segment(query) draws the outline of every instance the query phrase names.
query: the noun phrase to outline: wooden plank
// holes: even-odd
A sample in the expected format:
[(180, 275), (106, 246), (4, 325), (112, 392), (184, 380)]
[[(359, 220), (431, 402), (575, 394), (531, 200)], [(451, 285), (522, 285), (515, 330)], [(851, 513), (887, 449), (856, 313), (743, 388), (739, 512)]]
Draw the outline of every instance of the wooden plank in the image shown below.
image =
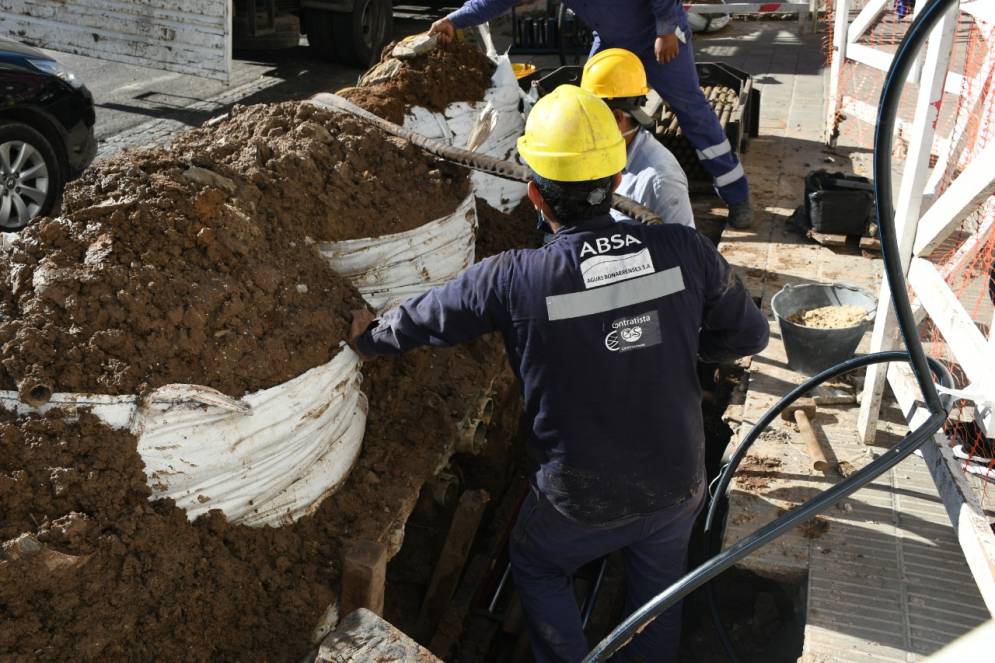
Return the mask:
[(455, 591), (481, 519), (491, 498), (486, 490), (467, 490), (461, 497), (448, 532), (447, 537), (424, 598), (420, 611), (417, 632), (423, 641), (429, 640), (440, 621)]
[(992, 142), (973, 158), (968, 166), (950, 185), (921, 218), (913, 251), (918, 256), (927, 256), (937, 247), (969, 216), (974, 212), (981, 203), (995, 193), (995, 142)]
[(869, 251), (881, 252), (881, 244), (879, 239), (871, 237), (861, 237), (859, 243), (860, 248)]
[(346, 616), (340, 623), (337, 628), (322, 641), (314, 663), (442, 663), (435, 656), (388, 622), (369, 610), (359, 609)]
[[(935, 434), (932, 441), (928, 441), (921, 447), (921, 451), (954, 529), (971, 573), (988, 610), (995, 616), (995, 537), (973, 488), (961, 468), (959, 461), (952, 455), (946, 435), (941, 431)], [(905, 414), (911, 428), (918, 427), (928, 416), (928, 412), (915, 404), (919, 396), (917, 384), (910, 368), (904, 364), (892, 364), (888, 374), (888, 379), (899, 405)]]
[[(926, 60), (916, 102), (904, 174), (899, 189), (895, 213), (895, 223), (898, 246), (903, 271), (907, 272), (909, 268), (930, 160), (930, 149), (944, 92), (943, 85), (949, 65), (951, 50), (959, 13), (959, 2), (955, 2), (929, 35)], [(868, 366), (858, 420), (858, 435), (867, 443), (875, 436), (887, 369), (880, 365)], [(897, 323), (891, 304), (891, 294), (887, 281), (883, 281), (879, 295), (877, 312), (871, 342), (871, 352), (894, 349), (897, 345)]]
[[(995, 358), (987, 341), (934, 265), (923, 258), (915, 258), (909, 270), (909, 282), (933, 323), (940, 332), (957, 361), (962, 367), (973, 387), (985, 394), (995, 395)], [(995, 432), (992, 409), (983, 403), (975, 403), (978, 422), (990, 437)]]
[(367, 609), (379, 615), (383, 613), (386, 564), (387, 560), (386, 547), (381, 543), (365, 540), (358, 540), (345, 545), (342, 554), (343, 570), (340, 602), (342, 614), (348, 614), (361, 608)]
[(43, 48), (227, 81), (230, 73), (231, 47), (231, 3), (211, 0), (84, 0), (68, 2), (64, 0), (0, 0), (0, 33), (8, 33), (18, 39)]
[(833, 247), (845, 247), (847, 244), (848, 236), (843, 234), (821, 233), (810, 229), (806, 234), (809, 238), (824, 246)]
[(438, 657), (448, 660), (452, 649), (459, 640), (462, 634), (467, 617), (470, 613), (473, 601), (480, 586), (491, 568), (491, 559), (486, 555), (482, 553), (475, 556), (468, 565), (464, 579), (447, 608), (439, 622), (430, 644), (430, 650)]

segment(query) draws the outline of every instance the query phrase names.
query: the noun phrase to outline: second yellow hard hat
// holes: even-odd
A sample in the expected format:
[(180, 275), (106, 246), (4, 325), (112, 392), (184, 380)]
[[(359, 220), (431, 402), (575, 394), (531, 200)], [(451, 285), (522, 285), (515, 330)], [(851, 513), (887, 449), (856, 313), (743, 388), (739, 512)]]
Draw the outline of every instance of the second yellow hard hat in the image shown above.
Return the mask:
[(637, 56), (630, 51), (619, 48), (610, 48), (597, 53), (586, 62), (583, 72), (581, 87), (599, 97), (609, 99), (642, 96), (648, 94), (649, 90), (644, 66)]

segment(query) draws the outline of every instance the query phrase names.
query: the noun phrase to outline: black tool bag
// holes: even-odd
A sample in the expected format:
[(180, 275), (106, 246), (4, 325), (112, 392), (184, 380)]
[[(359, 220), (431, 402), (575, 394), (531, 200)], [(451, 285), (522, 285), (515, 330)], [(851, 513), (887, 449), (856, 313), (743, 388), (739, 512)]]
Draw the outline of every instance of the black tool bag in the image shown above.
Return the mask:
[(875, 207), (872, 184), (867, 178), (838, 172), (834, 173), (819, 169), (808, 174), (805, 180), (805, 214), (810, 225), (816, 232), (831, 234), (864, 235), (875, 216)]

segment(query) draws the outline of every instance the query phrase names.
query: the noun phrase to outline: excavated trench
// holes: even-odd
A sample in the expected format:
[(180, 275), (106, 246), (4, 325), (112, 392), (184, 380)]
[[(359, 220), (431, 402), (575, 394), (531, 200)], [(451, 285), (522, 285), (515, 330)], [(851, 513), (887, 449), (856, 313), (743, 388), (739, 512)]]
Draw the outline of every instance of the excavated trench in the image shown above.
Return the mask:
[[(493, 429), (485, 452), (479, 456), (455, 455), (443, 475), (425, 486), (407, 527), (404, 546), (388, 566), (388, 590), (385, 617), (442, 659), (462, 663), (516, 663), (530, 660), (523, 616), (511, 579), (501, 582), (507, 566), (507, 538), (528, 485), (529, 467), (524, 449), (528, 422), (513, 420), (520, 407), (517, 402), (497, 409), (504, 422)], [(714, 581), (722, 617), (742, 661), (790, 663), (800, 656), (804, 623), (803, 584), (788, 584), (733, 570)], [(491, 499), (478, 530), (469, 532), (475, 542), (460, 568), (460, 580), (445, 611), (437, 615), (437, 628), (425, 630), (424, 617), (433, 584), (433, 574), (453, 528), (459, 492), (486, 490)], [(733, 431), (722, 418), (730, 404), (742, 393), (743, 368), (735, 364), (699, 364), (699, 377), (703, 392), (702, 407), (706, 436), (706, 464), (709, 478), (715, 478)], [(699, 593), (685, 601), (681, 663), (708, 663), (725, 660), (703, 595)], [(623, 619), (624, 575), (620, 554), (608, 557), (586, 629), (592, 647)], [(585, 606), (600, 573), (598, 562), (580, 570), (574, 580), (580, 606)], [(704, 559), (703, 513), (689, 547), (690, 564), (697, 565)]]
[[(497, 338), (486, 337), (461, 348), (422, 350), (362, 366), (369, 410), (363, 448), (345, 483), (309, 516), (282, 528), (233, 526), (216, 510), (191, 522), (170, 499), (152, 499), (133, 434), (107, 427), (86, 410), (53, 410), (44, 415), (0, 414), (0, 658), (63, 660), (124, 659), (297, 661), (314, 648), (314, 629), (338, 594), (344, 547), (354, 540), (376, 540), (395, 556), (388, 568), (385, 617), (453, 661), (525, 660), (522, 618), (508, 586), (489, 611), (506, 563), (506, 537), (527, 485), (518, 393)], [(313, 243), (400, 232), (450, 212), (469, 191), (467, 173), (361, 124), (297, 102), (236, 108), (224, 119), (178, 137), (170, 147), (129, 152), (95, 166), (66, 192), (62, 217), (35, 223), (0, 259), (8, 283), (0, 292), (0, 385), (30, 397), (36, 388), (104, 394), (145, 393), (173, 381), (203, 384), (234, 396), (280, 383), (335, 356), (360, 296), (319, 258)], [(345, 93), (355, 101), (396, 121), (414, 103), (438, 110), (452, 102), (480, 100), (494, 65), (470, 47), (456, 46), (405, 64), (400, 76)], [(539, 241), (528, 201), (504, 215), (478, 199), (477, 259)], [(590, 631), (595, 640), (616, 624), (621, 606), (617, 561), (610, 563)], [(720, 419), (727, 394), (708, 381), (704, 370), (710, 473), (730, 434)], [(473, 544), (451, 567), (447, 601), (425, 603), (449, 531)], [(785, 606), (782, 595), (748, 584), (735, 603), (753, 606), (742, 632), (755, 633), (768, 605)], [(481, 496), (486, 505), (480, 525), (451, 522), (466, 494)], [(688, 619), (686, 642), (696, 641), (702, 620)], [(467, 442), (467, 425), (480, 421), (476, 444)]]

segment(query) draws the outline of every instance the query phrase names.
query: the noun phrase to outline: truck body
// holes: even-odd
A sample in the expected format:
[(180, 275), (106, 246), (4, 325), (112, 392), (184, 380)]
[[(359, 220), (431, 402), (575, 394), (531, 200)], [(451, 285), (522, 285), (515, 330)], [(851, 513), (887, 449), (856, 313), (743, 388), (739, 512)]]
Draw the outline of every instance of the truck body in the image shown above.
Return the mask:
[(72, 0), (0, 0), (0, 35), (38, 47), (135, 65), (228, 81), (234, 48), (278, 48), (298, 45), (301, 32), (308, 34), (310, 48), (322, 57), (364, 67), (376, 58), (392, 35), (392, 0)]

